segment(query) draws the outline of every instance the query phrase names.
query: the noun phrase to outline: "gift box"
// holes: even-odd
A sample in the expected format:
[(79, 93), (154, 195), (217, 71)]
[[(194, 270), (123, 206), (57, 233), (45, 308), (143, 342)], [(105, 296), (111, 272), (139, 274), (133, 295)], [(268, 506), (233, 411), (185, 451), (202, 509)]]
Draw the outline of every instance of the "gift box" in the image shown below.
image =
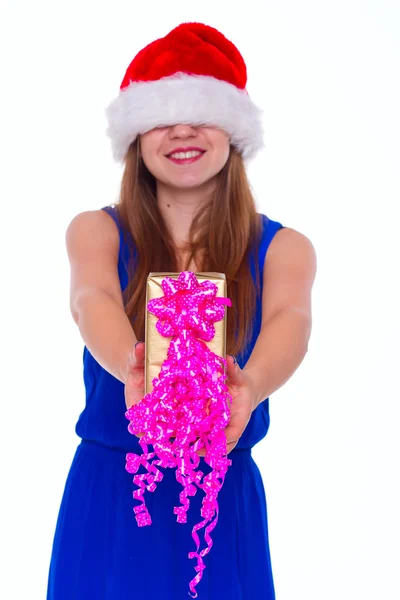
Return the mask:
[[(204, 492), (201, 509), (201, 520), (191, 529), (195, 549), (188, 554), (188, 558), (197, 560), (196, 575), (189, 583), (190, 590), (197, 595), (195, 587), (200, 581), (206, 565), (203, 558), (212, 547), (211, 533), (218, 521), (218, 494), (224, 482), (226, 472), (232, 463), (227, 454), (225, 429), (229, 423), (232, 401), (226, 381), (226, 306), (233, 306), (227, 295), (226, 277), (223, 273), (186, 271), (179, 273), (153, 272), (148, 275), (146, 289), (145, 341), (146, 345), (145, 370), (145, 395), (141, 401), (131, 406), (125, 415), (130, 422), (127, 430), (134, 435), (144, 431), (139, 443), (143, 451), (141, 455), (130, 452), (126, 454), (126, 470), (134, 475), (133, 481), (138, 487), (133, 493), (134, 499), (142, 502), (134, 507), (138, 527), (144, 527), (153, 524), (144, 497), (145, 491), (154, 492), (164, 475), (162, 469), (175, 467), (177, 480), (183, 488), (179, 495), (180, 505), (172, 507), (178, 523), (187, 523), (187, 515), (190, 505), (190, 497), (196, 495), (197, 487)], [(205, 448), (204, 461), (213, 469), (206, 476), (193, 456), (196, 451)], [(206, 548), (201, 549), (199, 530), (204, 528)], [(148, 472), (136, 474), (142, 466)], [(149, 452), (148, 446), (153, 446), (153, 451)]]
[[(163, 362), (167, 357), (167, 352), (171, 339), (161, 335), (156, 328), (157, 317), (146, 308), (145, 329), (145, 394), (152, 392), (153, 388), (152, 380), (158, 376)], [(146, 296), (146, 307), (151, 299), (162, 297), (164, 293), (160, 284), (166, 276), (176, 280), (180, 273), (160, 272), (150, 272), (147, 279)], [(215, 335), (211, 341), (205, 342), (211, 351), (220, 356), (226, 359), (226, 306), (225, 309), (225, 317), (214, 324), (215, 330)], [(217, 286), (217, 297), (226, 297), (227, 293), (227, 286), (225, 274), (214, 272), (200, 272), (195, 274), (200, 285), (204, 280), (209, 280)]]

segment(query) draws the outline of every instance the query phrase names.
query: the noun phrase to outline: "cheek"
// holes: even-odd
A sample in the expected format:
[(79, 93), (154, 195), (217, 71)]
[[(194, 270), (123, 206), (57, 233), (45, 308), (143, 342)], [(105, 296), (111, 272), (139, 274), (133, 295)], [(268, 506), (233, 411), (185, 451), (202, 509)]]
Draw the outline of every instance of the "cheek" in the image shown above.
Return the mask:
[(226, 141), (220, 146), (219, 151), (219, 156), (221, 157), (221, 161), (224, 165), (227, 161), (229, 157), (230, 151), (230, 145), (228, 141)]
[(162, 139), (162, 132), (158, 130), (153, 130), (140, 135), (140, 143), (141, 147), (147, 154), (153, 151), (160, 146)]
[(228, 155), (230, 151), (230, 138), (231, 137), (226, 134), (225, 133), (222, 137), (221, 135), (216, 143), (222, 155)]
[(159, 147), (159, 143), (155, 140), (150, 138), (142, 141), (140, 149), (140, 153), (143, 160), (147, 167), (151, 170), (152, 166), (157, 164), (158, 151)]

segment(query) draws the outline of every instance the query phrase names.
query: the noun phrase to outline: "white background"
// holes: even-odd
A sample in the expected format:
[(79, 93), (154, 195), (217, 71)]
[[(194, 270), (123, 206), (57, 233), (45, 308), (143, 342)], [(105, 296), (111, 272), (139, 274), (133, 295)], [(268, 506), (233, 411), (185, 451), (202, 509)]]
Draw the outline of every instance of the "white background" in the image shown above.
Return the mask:
[(2, 573), (0, 596), (5, 599), (44, 599), (52, 540), (65, 480), (78, 441), (73, 429), (84, 404), (82, 369), (83, 342), (69, 311), (69, 267), (64, 238), (68, 222), (80, 211), (97, 209), (116, 200), (122, 169), (113, 162), (107, 137), (104, 110), (117, 93), (128, 63), (140, 49), (184, 21), (200, 21), (218, 28), (238, 46), (248, 65), (248, 90), (254, 102), (264, 109), (266, 148), (249, 164), (248, 173), (260, 211), (309, 237), (317, 250), (318, 271), (313, 293), (313, 330), (308, 353), (296, 374), (270, 398), (271, 425), (267, 437), (252, 451), (264, 478), (267, 497), (270, 543), (277, 600), (400, 600), (399, 561), (399, 353), (398, 232), (400, 133), (400, 8), (394, 0), (279, 1), (269, 2), (150, 2), (13, 2), (1, 3), (1, 191), (2, 323), (1, 516)]

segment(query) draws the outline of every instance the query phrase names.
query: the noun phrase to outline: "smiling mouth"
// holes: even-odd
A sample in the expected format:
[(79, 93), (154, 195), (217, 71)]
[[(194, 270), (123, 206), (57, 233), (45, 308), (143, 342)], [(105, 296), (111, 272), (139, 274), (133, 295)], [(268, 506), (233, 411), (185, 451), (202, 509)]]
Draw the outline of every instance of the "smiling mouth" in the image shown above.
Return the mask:
[(179, 158), (174, 158), (171, 156), (167, 156), (168, 159), (176, 164), (183, 165), (183, 164), (187, 164), (195, 162), (201, 159), (201, 157), (205, 154), (205, 150), (199, 154), (193, 157), (187, 158), (177, 159)]

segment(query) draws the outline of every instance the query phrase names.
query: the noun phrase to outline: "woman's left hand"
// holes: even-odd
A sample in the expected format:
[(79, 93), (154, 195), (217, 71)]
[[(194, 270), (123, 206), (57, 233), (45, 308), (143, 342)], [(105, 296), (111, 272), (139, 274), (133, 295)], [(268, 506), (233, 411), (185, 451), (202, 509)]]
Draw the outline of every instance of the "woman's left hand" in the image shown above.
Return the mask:
[[(232, 398), (230, 410), (230, 420), (228, 425), (224, 430), (227, 440), (227, 454), (229, 454), (237, 444), (249, 421), (253, 411), (257, 405), (257, 394), (253, 381), (246, 371), (242, 370), (238, 364), (235, 364), (234, 358), (228, 354), (226, 358), (227, 364), (227, 375), (225, 383), (228, 387), (228, 392)], [(205, 448), (202, 448), (196, 452), (201, 456), (205, 456)]]

